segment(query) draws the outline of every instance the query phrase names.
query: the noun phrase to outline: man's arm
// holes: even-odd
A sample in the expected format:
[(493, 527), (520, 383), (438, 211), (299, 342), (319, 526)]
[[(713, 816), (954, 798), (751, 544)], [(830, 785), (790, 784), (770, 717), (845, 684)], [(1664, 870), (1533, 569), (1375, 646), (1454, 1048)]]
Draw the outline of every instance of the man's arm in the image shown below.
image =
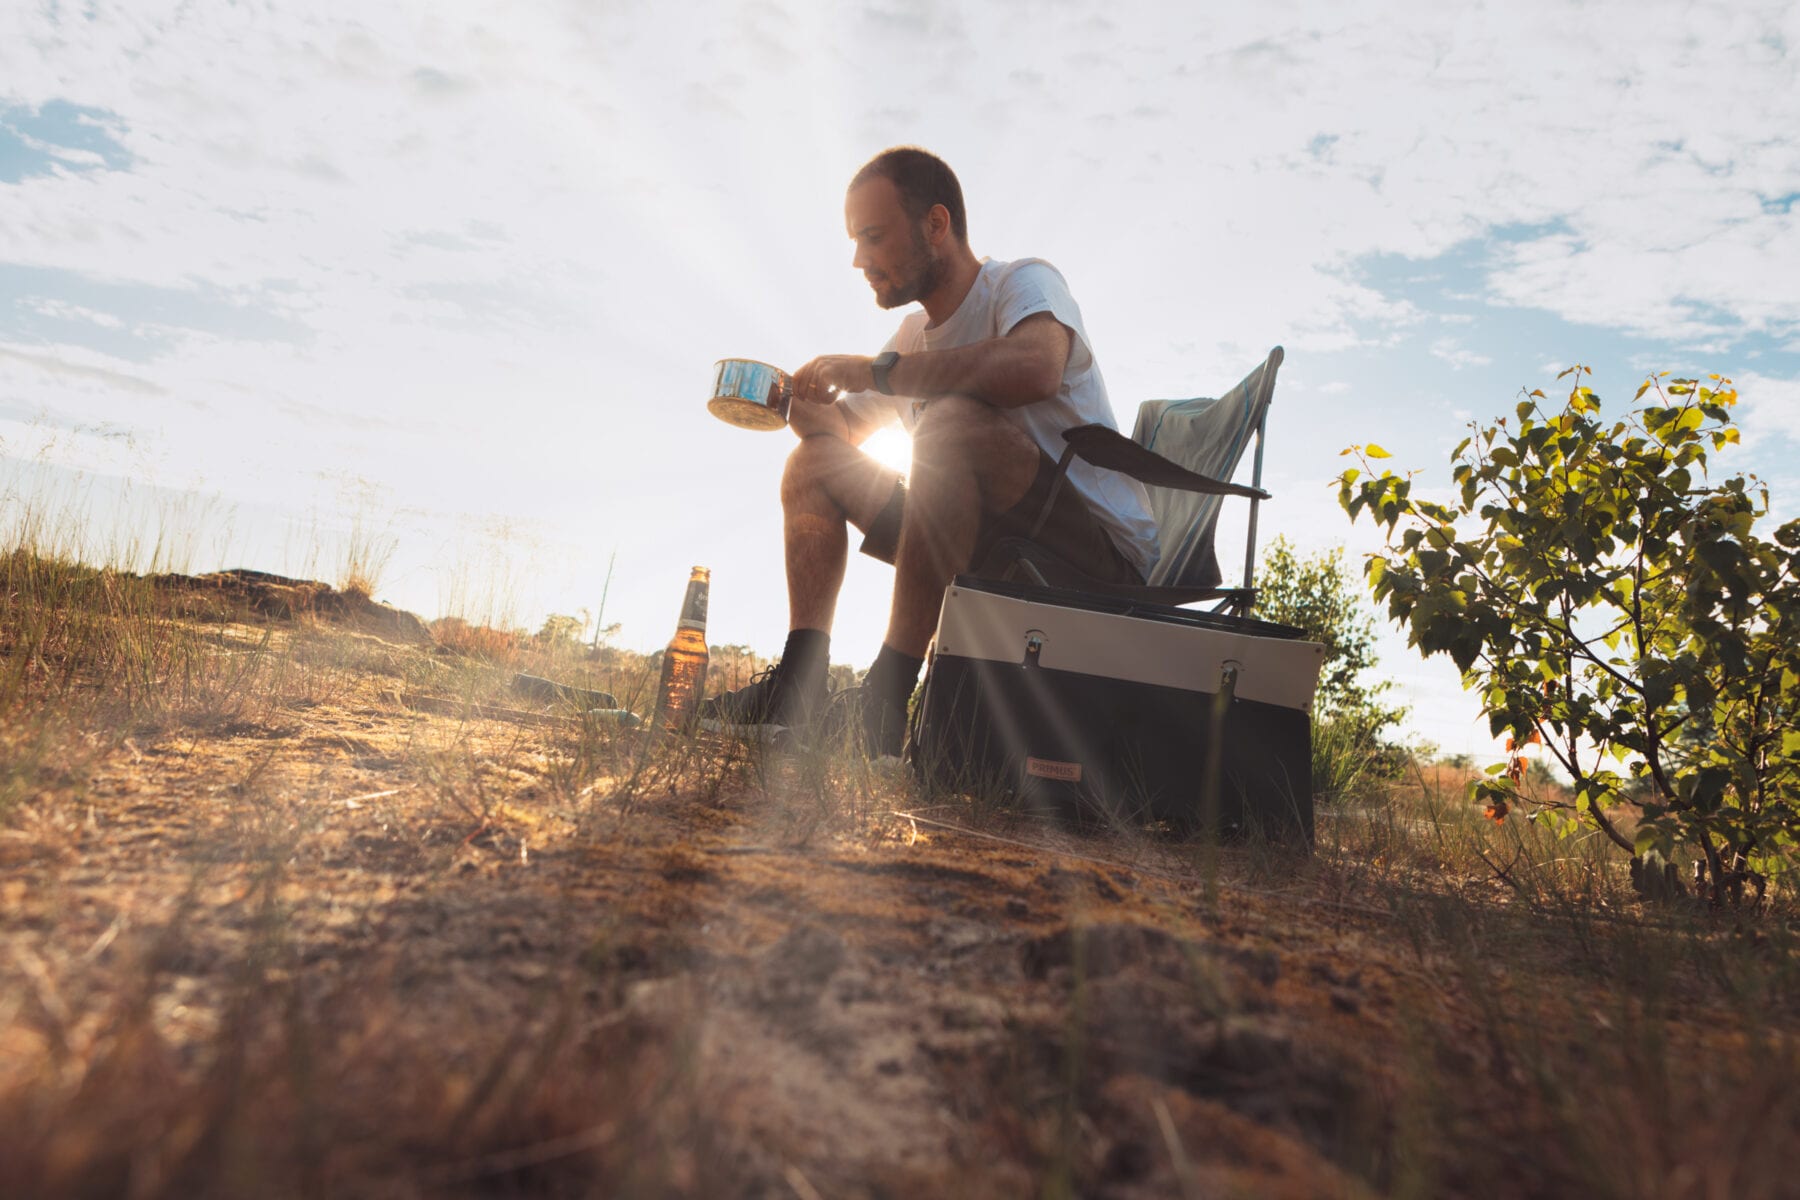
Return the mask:
[[(924, 399), (953, 394), (967, 396), (1001, 408), (1019, 407), (1053, 397), (1058, 390), (1073, 346), (1073, 333), (1049, 312), (1037, 312), (1020, 320), (1005, 336), (948, 349), (914, 352), (902, 355), (889, 374), (889, 387), (897, 394)], [(813, 359), (794, 374), (796, 408), (829, 405), (834, 391), (854, 392), (874, 389), (871, 357), (835, 355)]]

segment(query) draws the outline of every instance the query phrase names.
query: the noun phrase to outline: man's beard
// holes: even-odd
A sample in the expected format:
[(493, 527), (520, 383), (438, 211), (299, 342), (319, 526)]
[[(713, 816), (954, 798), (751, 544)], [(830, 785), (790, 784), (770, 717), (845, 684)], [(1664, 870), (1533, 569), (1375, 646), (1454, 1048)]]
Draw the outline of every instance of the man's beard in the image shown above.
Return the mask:
[(914, 255), (909, 267), (911, 279), (886, 293), (876, 291), (877, 304), (884, 309), (892, 309), (916, 302), (933, 291), (941, 284), (948, 269), (943, 259), (936, 255), (925, 239), (921, 230), (914, 228), (912, 238)]

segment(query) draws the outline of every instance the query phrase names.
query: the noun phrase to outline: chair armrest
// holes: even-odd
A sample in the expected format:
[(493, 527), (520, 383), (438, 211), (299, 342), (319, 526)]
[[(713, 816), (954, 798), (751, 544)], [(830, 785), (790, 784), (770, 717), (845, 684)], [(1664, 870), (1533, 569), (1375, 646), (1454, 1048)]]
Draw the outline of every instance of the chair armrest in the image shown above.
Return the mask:
[(1271, 499), (1271, 494), (1261, 489), (1219, 481), (1184, 468), (1103, 424), (1089, 424), (1065, 430), (1063, 436), (1075, 453), (1096, 466), (1121, 472), (1147, 485), (1212, 494), (1260, 499)]

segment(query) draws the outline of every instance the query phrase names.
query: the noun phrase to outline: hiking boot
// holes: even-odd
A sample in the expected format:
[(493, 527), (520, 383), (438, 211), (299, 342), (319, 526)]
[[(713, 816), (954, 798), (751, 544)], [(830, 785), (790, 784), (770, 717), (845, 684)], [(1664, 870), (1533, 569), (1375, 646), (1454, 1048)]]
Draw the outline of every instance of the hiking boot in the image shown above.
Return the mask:
[(877, 691), (864, 686), (844, 689), (833, 696), (824, 721), (825, 736), (832, 739), (848, 738), (854, 747), (871, 759), (900, 756), (904, 748), (907, 725), (906, 709)]
[(712, 732), (745, 732), (770, 731), (808, 727), (824, 705), (828, 694), (823, 673), (810, 685), (790, 679), (778, 663), (754, 674), (748, 686), (705, 699), (698, 712), (702, 729)]

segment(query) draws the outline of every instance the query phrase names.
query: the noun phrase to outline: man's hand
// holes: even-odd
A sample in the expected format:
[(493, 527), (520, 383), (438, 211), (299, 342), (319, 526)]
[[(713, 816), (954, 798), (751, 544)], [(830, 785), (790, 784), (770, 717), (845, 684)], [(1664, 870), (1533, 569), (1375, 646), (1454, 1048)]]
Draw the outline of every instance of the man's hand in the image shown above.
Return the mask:
[(788, 426), (796, 436), (803, 438), (818, 434), (828, 434), (856, 444), (852, 436), (853, 430), (847, 411), (842, 405), (816, 405), (795, 403), (790, 405), (788, 416)]
[(814, 359), (802, 366), (793, 376), (795, 399), (817, 405), (830, 405), (842, 394), (873, 390), (872, 358), (858, 355), (825, 355)]

